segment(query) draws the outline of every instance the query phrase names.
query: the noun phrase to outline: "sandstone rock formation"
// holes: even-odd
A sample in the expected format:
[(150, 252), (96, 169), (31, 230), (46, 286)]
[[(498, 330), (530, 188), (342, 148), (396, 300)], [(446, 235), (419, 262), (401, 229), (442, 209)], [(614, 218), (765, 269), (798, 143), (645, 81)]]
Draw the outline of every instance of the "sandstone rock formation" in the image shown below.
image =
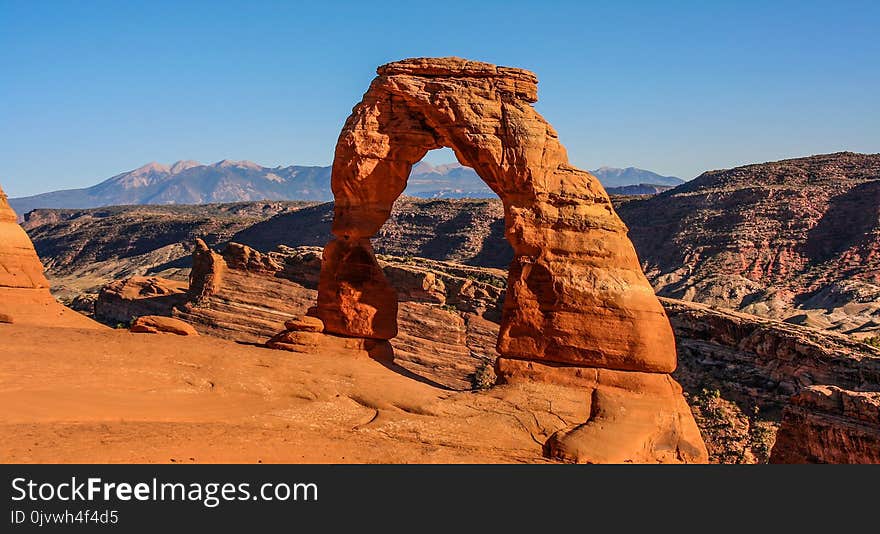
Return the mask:
[(127, 324), (135, 318), (145, 315), (153, 315), (170, 316), (174, 307), (187, 303), (187, 294), (189, 287), (186, 282), (166, 279), (159, 277), (146, 277), (137, 276), (114, 282), (104, 287), (99, 294), (93, 309), (95, 316), (106, 321)]
[(28, 236), (18, 224), (15, 212), (10, 208), (5, 193), (0, 188), (0, 313), (5, 319), (5, 323), (40, 324), (86, 328), (101, 327), (97, 323), (59, 304), (49, 292), (49, 284), (43, 273), (43, 267)]
[[(579, 376), (575, 385), (592, 390), (591, 419), (562, 433), (547, 446), (553, 455), (577, 461), (705, 461), (706, 451), (690, 413), (668, 374), (676, 368), (673, 332), (660, 304), (644, 276), (625, 227), (596, 177), (571, 166), (555, 131), (531, 106), (537, 99), (537, 79), (531, 72), (456, 58), (416, 58), (384, 65), (346, 122), (337, 144), (331, 180), (335, 201), (333, 238), (324, 249), (316, 312), (330, 334), (386, 340), (397, 336), (397, 294), (375, 259), (370, 241), (390, 215), (393, 203), (403, 191), (412, 167), (430, 150), (450, 146), (462, 164), (472, 167), (500, 197), (504, 206), (506, 235), (515, 253), (510, 268), (498, 346), (501, 357), (495, 367), (502, 379), (512, 383), (527, 377), (569, 383), (571, 374)], [(605, 381), (596, 375), (597, 370), (630, 372)], [(621, 420), (602, 415), (628, 410), (629, 415)], [(602, 431), (620, 423), (621, 432)]]
[(288, 330), (305, 332), (322, 333), (324, 328), (323, 323), (319, 318), (306, 315), (285, 321), (284, 325)]
[(193, 261), (189, 281), (189, 293), (196, 301), (209, 297), (217, 292), (222, 285), (222, 278), (226, 268), (225, 262), (221, 256), (210, 249), (202, 238), (196, 238), (195, 243), (195, 248), (192, 255)]
[(130, 328), (131, 332), (138, 333), (166, 333), (184, 336), (197, 336), (198, 332), (190, 325), (185, 322), (175, 318), (159, 316), (141, 316), (134, 320)]
[[(321, 249), (314, 247), (282, 248), (266, 254), (236, 243), (229, 243), (215, 265), (226, 265), (221, 284), (214, 294), (197, 299), (184, 282), (153, 277), (135, 277), (106, 285), (95, 303), (95, 317), (110, 324), (127, 323), (142, 315), (161, 315), (177, 317), (195, 326), (200, 333), (245, 343), (263, 344), (281, 330), (297, 332), (286, 341), (280, 338), (276, 341), (288, 344), (294, 338), (305, 341), (307, 330), (323, 329), (323, 323), (312, 315), (321, 260)], [(472, 389), (478, 374), (490, 380), (492, 366), (497, 356), (495, 349), (498, 334), (505, 273), (499, 270), (477, 268), (416, 258), (404, 258), (381, 255), (378, 260), (387, 279), (392, 281), (400, 302), (400, 332), (394, 343), (394, 363), (412, 374), (444, 388), (462, 390)], [(194, 286), (204, 285), (201, 276), (210, 277), (212, 272), (195, 270), (192, 279)], [(320, 344), (329, 351), (339, 347), (335, 340)], [(298, 343), (299, 351), (307, 351), (308, 344)], [(347, 350), (363, 350), (349, 343)]]
[(191, 266), (192, 242), (201, 235), (209, 246), (227, 242), (237, 233), (275, 215), (296, 211), (310, 204), (300, 202), (264, 201), (260, 202), (217, 205), (182, 205), (118, 206), (82, 210), (66, 209), (41, 209), (28, 213), (22, 226), (30, 236), (52, 282), (52, 292), (60, 301), (69, 302), (85, 293), (97, 295), (106, 284), (134, 276), (153, 276), (176, 279)]
[[(672, 376), (682, 384), (713, 463), (751, 463), (768, 461), (783, 410), (792, 394), (814, 385), (830, 385), (848, 389), (880, 390), (880, 351), (845, 336), (737, 312), (717, 310), (691, 302), (660, 298), (675, 331), (679, 365)], [(201, 333), (247, 343), (263, 343), (282, 328), (292, 330), (291, 335), (278, 337), (276, 347), (297, 352), (326, 352), (343, 349), (352, 353), (377, 354), (384, 350), (375, 342), (368, 351), (362, 340), (306, 334), (324, 324), (308, 315), (320, 267), (320, 250), (314, 247), (286, 248), (263, 255), (243, 245), (231, 244), (221, 254), (229, 267), (220, 291), (194, 305), (183, 282), (136, 277), (125, 282), (111, 284), (102, 292), (95, 309), (118, 316), (101, 316), (112, 323), (151, 313), (180, 316), (196, 325)], [(400, 333), (392, 342), (395, 364), (416, 376), (449, 389), (464, 390), (478, 387), (478, 376), (491, 385), (506, 273), (493, 269), (482, 269), (446, 262), (378, 255), (378, 263), (398, 294)], [(163, 301), (167, 307), (164, 312), (155, 312)], [(534, 379), (516, 382), (523, 386)]]
[(728, 310), (716, 310), (704, 305), (671, 299), (661, 298), (675, 331), (680, 365), (675, 374), (685, 380), (683, 373), (707, 383), (723, 384), (724, 389), (759, 406), (762, 410), (780, 409), (788, 403), (791, 396), (812, 385), (832, 385), (855, 390), (880, 390), (880, 350), (839, 334)]
[(0, 188), (0, 287), (15, 288), (48, 288), (49, 284), (43, 273), (43, 267), (27, 234), (17, 223), (17, 216), (8, 203), (6, 194)]
[(770, 461), (774, 463), (863, 463), (880, 464), (880, 392), (860, 392), (850, 391), (833, 386), (813, 386), (803, 390), (793, 398), (791, 404), (786, 408)]

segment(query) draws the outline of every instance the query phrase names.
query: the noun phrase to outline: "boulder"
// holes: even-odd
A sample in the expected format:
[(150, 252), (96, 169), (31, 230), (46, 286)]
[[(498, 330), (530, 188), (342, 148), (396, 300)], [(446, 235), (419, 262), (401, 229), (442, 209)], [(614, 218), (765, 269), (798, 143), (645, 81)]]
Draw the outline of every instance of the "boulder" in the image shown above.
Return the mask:
[(304, 315), (288, 320), (284, 324), (287, 329), (291, 331), (312, 332), (316, 332), (318, 333), (323, 332), (324, 328), (323, 322), (319, 319), (315, 317)]
[(185, 336), (199, 336), (198, 332), (192, 326), (185, 322), (175, 318), (158, 316), (143, 316), (134, 320), (130, 328), (131, 332), (136, 333), (167, 333)]

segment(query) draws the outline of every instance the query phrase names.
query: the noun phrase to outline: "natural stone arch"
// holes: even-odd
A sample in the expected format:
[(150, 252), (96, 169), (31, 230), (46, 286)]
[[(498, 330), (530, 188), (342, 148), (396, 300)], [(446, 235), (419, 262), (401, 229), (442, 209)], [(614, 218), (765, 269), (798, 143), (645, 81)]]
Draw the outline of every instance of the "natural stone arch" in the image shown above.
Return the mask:
[(460, 162), (473, 168), (503, 201), (507, 239), (514, 250), (497, 349), (496, 371), (501, 383), (526, 388), (553, 401), (563, 388), (584, 401), (583, 415), (552, 432), (544, 446), (546, 455), (581, 462), (706, 462), (708, 455), (679, 385), (668, 375), (677, 366), (674, 339), (667, 317), (640, 267), (634, 248), (604, 189), (593, 175), (572, 167), (554, 129), (530, 106), (537, 100), (537, 78), (529, 71), (454, 58), (416, 58), (384, 65), (346, 122), (338, 140), (332, 172), (332, 188), (336, 203), (331, 241), (325, 246), (318, 290), (317, 314), (328, 334), (385, 340), (397, 336), (397, 296), (379, 268), (369, 240), (389, 217), (393, 203), (403, 191), (412, 166), (431, 149), (451, 147)]
[(383, 277), (368, 241), (388, 218), (393, 204), (405, 188), (411, 167), (431, 149), (451, 147), (461, 163), (472, 167), (499, 196), (505, 207), (506, 236), (514, 249), (498, 347), (502, 357), (624, 370), (672, 372), (676, 361), (673, 334), (665, 313), (643, 274), (634, 249), (602, 186), (591, 174), (572, 167), (554, 129), (530, 105), (537, 100), (537, 77), (528, 71), (453, 58), (406, 60), (382, 66), (366, 94), (347, 120), (338, 141), (332, 172), (332, 187), (335, 199), (334, 238), (327, 246), (319, 287), (318, 312), (328, 332), (350, 336), (390, 339), (396, 335), (396, 293)]

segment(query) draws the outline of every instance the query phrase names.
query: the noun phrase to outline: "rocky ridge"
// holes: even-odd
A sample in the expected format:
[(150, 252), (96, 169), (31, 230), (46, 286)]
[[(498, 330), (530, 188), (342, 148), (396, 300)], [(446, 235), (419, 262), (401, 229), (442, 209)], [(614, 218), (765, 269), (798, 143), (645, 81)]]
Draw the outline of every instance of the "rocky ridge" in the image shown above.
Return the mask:
[(647, 275), (658, 294), (865, 337), (875, 335), (880, 327), (880, 188), (880, 155), (842, 152), (707, 172), (690, 182), (651, 198), (620, 203), (617, 209), (627, 224)]

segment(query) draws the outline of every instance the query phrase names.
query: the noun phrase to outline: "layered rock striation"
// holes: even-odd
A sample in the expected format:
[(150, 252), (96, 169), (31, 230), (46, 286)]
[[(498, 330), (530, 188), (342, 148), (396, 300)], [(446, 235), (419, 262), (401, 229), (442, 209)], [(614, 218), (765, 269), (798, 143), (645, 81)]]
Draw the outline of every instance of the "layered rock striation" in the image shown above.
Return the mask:
[(880, 464), (880, 392), (860, 392), (850, 391), (833, 386), (810, 386), (795, 396), (785, 410), (770, 461), (774, 463), (849, 463)]

